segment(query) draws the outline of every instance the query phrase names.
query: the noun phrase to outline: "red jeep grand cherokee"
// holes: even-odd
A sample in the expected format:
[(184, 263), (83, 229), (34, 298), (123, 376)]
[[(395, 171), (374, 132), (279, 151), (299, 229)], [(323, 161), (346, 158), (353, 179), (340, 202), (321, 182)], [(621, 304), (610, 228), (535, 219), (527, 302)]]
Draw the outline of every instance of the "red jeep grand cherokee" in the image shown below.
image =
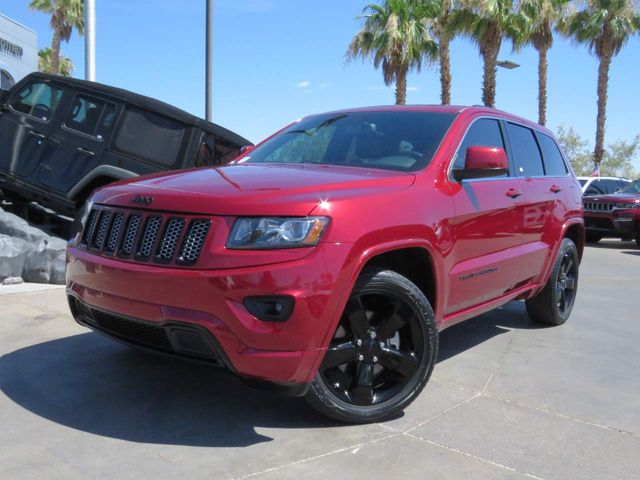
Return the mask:
[(640, 246), (640, 180), (636, 180), (616, 193), (608, 195), (588, 196), (583, 198), (587, 242), (595, 243), (606, 237), (615, 237), (627, 240), (635, 238), (636, 243)]
[(306, 397), (315, 408), (336, 419), (352, 422), (378, 421), (398, 413), (416, 398), (427, 382), (438, 356), (438, 331), (514, 300), (524, 299), (530, 316), (538, 322), (556, 325), (566, 322), (575, 300), (584, 235), (580, 187), (551, 133), (538, 125), (493, 109), (444, 106), (364, 108), (310, 116), (285, 128), (227, 167), (172, 173), (120, 182), (99, 190), (88, 203), (84, 229), (69, 245), (67, 289), (71, 310), (79, 323), (131, 344), (223, 365), (242, 377), (269, 382)]

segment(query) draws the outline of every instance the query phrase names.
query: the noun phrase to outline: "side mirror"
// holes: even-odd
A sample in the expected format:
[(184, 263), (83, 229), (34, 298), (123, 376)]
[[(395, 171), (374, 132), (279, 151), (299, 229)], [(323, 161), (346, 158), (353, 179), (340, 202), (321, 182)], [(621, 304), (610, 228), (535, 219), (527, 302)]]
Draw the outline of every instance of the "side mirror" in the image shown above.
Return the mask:
[(458, 181), (471, 178), (480, 178), (500, 176), (508, 174), (508, 161), (504, 149), (484, 146), (472, 146), (467, 149), (465, 157), (465, 169), (453, 169), (453, 177)]
[(249, 145), (241, 147), (239, 157), (243, 156), (247, 154), (252, 151), (255, 147), (255, 145)]

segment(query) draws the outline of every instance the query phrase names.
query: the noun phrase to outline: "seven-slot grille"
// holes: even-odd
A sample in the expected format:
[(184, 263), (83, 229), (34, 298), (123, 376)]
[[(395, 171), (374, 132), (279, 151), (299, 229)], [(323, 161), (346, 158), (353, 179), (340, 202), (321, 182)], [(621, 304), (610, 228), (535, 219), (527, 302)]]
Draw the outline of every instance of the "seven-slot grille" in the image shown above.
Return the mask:
[(126, 210), (97, 207), (90, 211), (82, 237), (82, 244), (90, 250), (139, 262), (153, 262), (163, 264), (175, 264), (181, 266), (190, 266), (195, 264), (199, 258), (207, 238), (211, 223), (210, 219), (179, 216), (151, 212), (147, 213), (137, 210)]
[(615, 203), (601, 202), (584, 202), (584, 207), (585, 211), (598, 212), (608, 212), (612, 211), (615, 207)]

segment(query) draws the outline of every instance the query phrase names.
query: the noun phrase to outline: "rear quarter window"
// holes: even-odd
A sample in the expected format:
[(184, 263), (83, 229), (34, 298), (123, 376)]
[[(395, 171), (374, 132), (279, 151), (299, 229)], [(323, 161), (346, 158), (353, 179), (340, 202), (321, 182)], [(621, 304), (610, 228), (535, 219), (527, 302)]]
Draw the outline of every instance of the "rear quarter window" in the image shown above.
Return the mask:
[(115, 142), (116, 149), (134, 156), (139, 157), (168, 166), (173, 166), (178, 162), (184, 139), (187, 126), (181, 122), (143, 110), (128, 108), (117, 132)]
[(545, 134), (538, 132), (538, 139), (543, 154), (543, 158), (545, 169), (545, 174), (549, 176), (564, 176), (568, 174), (568, 170), (558, 146), (554, 140)]

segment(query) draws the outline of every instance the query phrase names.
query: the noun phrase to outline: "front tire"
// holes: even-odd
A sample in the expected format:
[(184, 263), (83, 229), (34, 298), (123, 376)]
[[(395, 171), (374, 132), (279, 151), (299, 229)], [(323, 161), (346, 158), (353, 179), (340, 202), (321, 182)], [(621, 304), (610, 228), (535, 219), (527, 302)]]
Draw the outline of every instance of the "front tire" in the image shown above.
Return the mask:
[(376, 270), (363, 273), (357, 281), (324, 359), (306, 397), (311, 406), (325, 415), (342, 422), (357, 423), (377, 422), (397, 415), (418, 396), (428, 381), (437, 358), (438, 346), (438, 334), (433, 311), (427, 299), (417, 286), (398, 273), (386, 270)]
[(561, 244), (550, 275), (545, 287), (533, 298), (526, 300), (526, 308), (530, 317), (538, 323), (549, 325), (560, 325), (566, 322), (572, 310), (577, 293), (579, 269), (579, 258), (577, 248), (571, 239), (564, 238)]

